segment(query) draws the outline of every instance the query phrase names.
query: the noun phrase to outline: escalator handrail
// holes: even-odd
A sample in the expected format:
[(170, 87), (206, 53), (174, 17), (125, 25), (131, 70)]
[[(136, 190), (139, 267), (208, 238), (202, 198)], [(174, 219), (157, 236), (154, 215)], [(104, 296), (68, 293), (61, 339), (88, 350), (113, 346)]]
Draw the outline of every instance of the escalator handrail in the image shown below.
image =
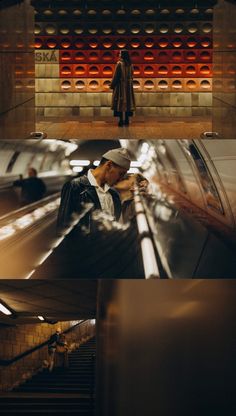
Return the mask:
[(60, 192), (56, 192), (40, 200), (27, 205), (12, 211), (0, 217), (0, 223), (6, 221), (8, 222), (19, 216), (19, 214), (26, 214), (34, 210), (34, 209), (38, 208), (55, 199), (56, 199), (60, 196)]

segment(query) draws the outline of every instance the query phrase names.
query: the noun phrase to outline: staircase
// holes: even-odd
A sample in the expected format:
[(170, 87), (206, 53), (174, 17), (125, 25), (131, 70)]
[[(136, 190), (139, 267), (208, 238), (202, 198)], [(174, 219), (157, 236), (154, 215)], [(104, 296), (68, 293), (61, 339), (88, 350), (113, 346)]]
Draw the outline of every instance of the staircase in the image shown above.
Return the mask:
[(69, 354), (69, 369), (55, 368), (51, 373), (46, 370), (42, 371), (10, 393), (0, 396), (0, 412), (1, 416), (10, 414), (55, 415), (53, 414), (64, 415), (93, 416), (94, 412), (95, 373), (95, 362), (96, 342), (94, 337)]

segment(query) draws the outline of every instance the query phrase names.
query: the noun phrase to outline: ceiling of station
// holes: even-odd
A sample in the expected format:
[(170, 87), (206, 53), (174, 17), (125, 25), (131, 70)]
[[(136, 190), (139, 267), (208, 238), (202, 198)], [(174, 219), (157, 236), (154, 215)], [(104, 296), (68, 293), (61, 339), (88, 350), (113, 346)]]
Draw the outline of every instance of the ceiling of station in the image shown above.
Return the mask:
[(0, 312), (0, 324), (5, 324), (14, 325), (30, 323), (39, 323), (38, 315), (42, 316), (49, 320), (63, 321), (84, 319), (95, 318), (96, 314), (97, 286), (97, 281), (93, 280), (81, 280), (77, 281), (73, 280), (53, 281), (39, 280), (35, 281), (23, 280), (9, 280), (0, 281), (0, 299), (15, 312), (16, 317), (7, 316)]

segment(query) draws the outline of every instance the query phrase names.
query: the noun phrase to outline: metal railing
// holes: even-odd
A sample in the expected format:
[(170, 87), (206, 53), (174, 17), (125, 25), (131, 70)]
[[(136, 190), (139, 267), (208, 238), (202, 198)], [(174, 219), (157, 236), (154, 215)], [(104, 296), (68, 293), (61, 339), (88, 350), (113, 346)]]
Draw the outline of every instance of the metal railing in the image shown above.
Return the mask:
[(160, 274), (156, 258), (156, 256), (150, 230), (146, 216), (144, 207), (142, 199), (137, 188), (134, 193), (134, 200), (136, 216), (137, 226), (138, 231), (140, 239), (142, 257), (145, 276), (146, 279), (155, 278), (160, 278)]
[[(48, 338), (48, 340), (41, 343), (36, 346), (31, 348), (32, 349), (27, 350), (20, 354), (10, 359), (5, 359), (7, 360), (1, 359), (0, 360), (0, 366), (8, 366), (20, 360), (25, 357), (42, 348), (48, 344), (49, 340)], [(72, 326), (63, 332), (64, 334), (68, 333), (72, 331), (79, 326), (80, 326), (85, 322), (90, 321), (90, 319), (86, 319), (88, 320), (84, 320)]]
[(0, 217), (0, 243), (3, 244), (14, 238), (21, 236), (25, 232), (27, 232), (33, 228), (34, 228), (46, 217), (56, 212), (58, 208), (60, 201), (60, 193), (58, 192), (43, 199), (6, 214)]

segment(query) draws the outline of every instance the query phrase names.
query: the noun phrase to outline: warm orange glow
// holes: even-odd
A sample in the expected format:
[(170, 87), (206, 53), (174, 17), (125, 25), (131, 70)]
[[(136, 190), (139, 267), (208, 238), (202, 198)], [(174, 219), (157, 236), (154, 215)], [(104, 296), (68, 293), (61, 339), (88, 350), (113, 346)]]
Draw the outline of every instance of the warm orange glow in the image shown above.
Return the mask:
[(71, 75), (72, 73), (72, 71), (70, 67), (68, 66), (64, 66), (66, 67), (62, 67), (61, 72), (62, 75)]
[(72, 58), (70, 53), (68, 52), (63, 52), (61, 56), (61, 60), (64, 61), (70, 61)]
[(159, 73), (157, 74), (163, 75), (167, 75), (168, 73), (168, 67), (164, 66), (163, 66), (159, 67), (159, 68), (157, 72)]
[(200, 55), (200, 59), (202, 60), (209, 61), (210, 59), (210, 53), (206, 51), (202, 52)]
[(187, 60), (190, 61), (196, 61), (197, 57), (195, 52), (187, 52), (186, 57)]
[(159, 40), (158, 45), (162, 48), (166, 48), (169, 44), (169, 40), (167, 38), (163, 38)]
[(189, 75), (195, 75), (196, 73), (197, 72), (195, 67), (193, 66), (188, 66), (186, 69), (186, 74)]
[(182, 56), (181, 52), (174, 52), (172, 56), (173, 61), (181, 61), (182, 60)]
[(173, 46), (176, 48), (180, 48), (181, 47), (183, 43), (181, 39), (179, 38), (177, 38), (173, 40)]
[(82, 49), (85, 45), (85, 43), (83, 39), (77, 38), (76, 39), (74, 43), (75, 47), (79, 49)]
[(154, 75), (154, 68), (152, 66), (148, 66), (144, 68), (144, 74), (148, 76)]
[(182, 70), (180, 66), (174, 66), (172, 70), (172, 74), (177, 75), (181, 75), (182, 74)]
[(140, 47), (140, 40), (136, 38), (133, 39), (132, 38), (130, 43), (133, 48), (137, 48)]
[(51, 39), (51, 38), (46, 41), (47, 46), (51, 49), (54, 49), (57, 45), (57, 43), (55, 39)]
[(202, 66), (200, 69), (200, 73), (203, 75), (209, 75), (210, 73), (211, 72), (209, 67), (207, 66)]
[(113, 59), (112, 53), (110, 52), (105, 52), (104, 54), (103, 52), (102, 59), (105, 61), (112, 61)]
[(154, 40), (151, 38), (149, 38), (145, 40), (145, 46), (148, 48), (150, 48), (154, 46)]
[(84, 61), (85, 59), (85, 54), (81, 52), (77, 52), (75, 55), (75, 60), (78, 61)]
[(117, 44), (118, 48), (122, 48), (121, 49), (126, 47), (127, 41), (123, 39), (119, 39), (116, 41), (116, 46)]
[(105, 40), (104, 38), (103, 45), (106, 49), (107, 47), (107, 49), (112, 47), (113, 43), (111, 39), (107, 38)]
[(95, 76), (99, 74), (99, 68), (97, 66), (93, 66), (89, 68), (89, 75), (91, 75)]
[[(99, 44), (98, 41), (98, 39), (97, 38), (94, 38), (90, 39), (89, 43), (89, 47), (93, 49), (97, 48)], [(84, 46), (80, 46), (80, 49), (82, 47)], [(81, 40), (80, 43), (82, 43)], [(77, 46), (78, 47), (79, 49), (79, 46)]]
[(107, 66), (106, 65), (103, 69), (103, 74), (107, 76), (108, 76), (112, 75), (112, 71), (113, 73), (112, 68), (113, 67)]
[(204, 38), (200, 43), (202, 47), (209, 48), (211, 45), (211, 39), (207, 38)]
[(136, 76), (141, 74), (141, 71), (139, 66), (134, 66), (133, 69), (134, 75)]
[(81, 76), (82, 76), (86, 74), (86, 71), (84, 67), (82, 66), (78, 66), (77, 68), (76, 66), (75, 73), (76, 75)]
[(37, 38), (35, 38), (35, 44), (34, 45), (36, 49), (38, 49), (42, 47), (43, 43), (41, 39)]
[(191, 48), (193, 48), (197, 46), (197, 40), (194, 38), (189, 38), (187, 42), (187, 46)]
[(153, 61), (154, 60), (154, 56), (152, 52), (146, 52), (144, 56), (144, 60), (147, 61)]

